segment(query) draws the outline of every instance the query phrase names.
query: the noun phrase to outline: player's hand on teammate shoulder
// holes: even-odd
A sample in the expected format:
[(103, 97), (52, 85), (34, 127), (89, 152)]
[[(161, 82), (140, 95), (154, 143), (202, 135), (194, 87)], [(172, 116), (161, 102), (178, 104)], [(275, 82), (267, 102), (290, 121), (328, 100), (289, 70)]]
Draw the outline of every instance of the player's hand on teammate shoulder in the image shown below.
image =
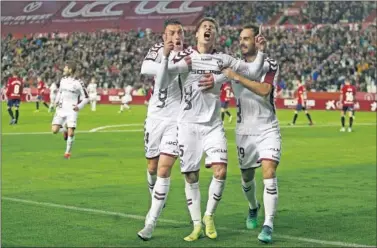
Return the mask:
[(203, 91), (211, 89), (214, 87), (214, 79), (213, 74), (205, 74), (201, 79), (198, 84), (199, 86)]

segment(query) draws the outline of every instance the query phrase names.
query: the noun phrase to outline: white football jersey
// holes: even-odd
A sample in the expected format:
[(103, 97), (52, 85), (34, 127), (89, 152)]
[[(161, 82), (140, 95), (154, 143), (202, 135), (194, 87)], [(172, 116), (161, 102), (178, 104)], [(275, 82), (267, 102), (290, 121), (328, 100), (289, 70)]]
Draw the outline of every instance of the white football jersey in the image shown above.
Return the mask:
[(95, 83), (89, 83), (88, 88), (87, 86), (88, 93), (92, 95), (97, 94), (97, 84)]
[(258, 77), (247, 77), (251, 80), (272, 84), (273, 88), (270, 94), (265, 97), (260, 96), (249, 90), (237, 82), (232, 85), (233, 90), (237, 101), (237, 116), (236, 133), (242, 135), (246, 135), (259, 134), (272, 129), (279, 129), (279, 124), (275, 112), (274, 95), (277, 84), (279, 69), (277, 62), (273, 59), (267, 58), (264, 63), (263, 68), (262, 76)]
[(56, 95), (58, 92), (58, 88), (56, 84), (57, 83), (52, 83), (49, 88), (50, 92), (51, 97), (52, 96), (56, 96)]
[(222, 68), (230, 68), (246, 76), (258, 76), (254, 73), (260, 73), (260, 70), (255, 69), (263, 66), (264, 53), (259, 54), (255, 63), (250, 64), (232, 57), (226, 54), (221, 53), (205, 54), (201, 54), (194, 48), (189, 48), (179, 53), (172, 59), (172, 63), (177, 63), (186, 56), (190, 55), (192, 62), (192, 69), (187, 73), (182, 73), (180, 77), (180, 87), (182, 91), (182, 99), (178, 116), (178, 122), (199, 123), (206, 123), (220, 120), (220, 101), (219, 99), (221, 86), (222, 82), (217, 82), (213, 88), (203, 92), (198, 85), (201, 78), (206, 74), (210, 73), (216, 75), (222, 74)]
[(133, 88), (131, 85), (127, 85), (124, 89), (126, 95), (131, 95)]
[(83, 98), (88, 98), (88, 94), (85, 87), (83, 82), (81, 80), (71, 77), (63, 77), (60, 82), (60, 87), (58, 92), (58, 96), (56, 100), (58, 104), (58, 108), (62, 110), (73, 110), (74, 106), (78, 105), (79, 101), (85, 99)]
[[(171, 82), (158, 82), (155, 76), (155, 83), (153, 89), (153, 93), (149, 101), (148, 110), (147, 116), (159, 119), (172, 119), (176, 120), (182, 96), (181, 93), (179, 81), (181, 77), (177, 74), (170, 77)], [(153, 46), (149, 51), (143, 63), (143, 65), (145, 72), (151, 75), (155, 75), (159, 72), (156, 70), (156, 63), (161, 63), (163, 56), (163, 43), (158, 43)], [(174, 57), (176, 53), (172, 51), (168, 59), (170, 59)]]

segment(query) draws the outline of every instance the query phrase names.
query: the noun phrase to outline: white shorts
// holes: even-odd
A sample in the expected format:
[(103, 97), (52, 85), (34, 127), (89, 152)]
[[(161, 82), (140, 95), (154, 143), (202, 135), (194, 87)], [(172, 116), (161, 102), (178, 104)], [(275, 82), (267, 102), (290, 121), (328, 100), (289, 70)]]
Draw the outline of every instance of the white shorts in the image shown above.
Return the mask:
[(149, 159), (158, 157), (161, 153), (162, 154), (175, 157), (178, 156), (177, 127), (177, 123), (171, 120), (164, 120), (156, 119), (151, 117), (147, 117), (144, 127), (145, 156)]
[(281, 144), (282, 142), (280, 132), (279, 130), (272, 130), (259, 135), (244, 135), (236, 134), (237, 154), (238, 152), (239, 167), (242, 169), (257, 168), (261, 166), (261, 160), (267, 160), (275, 161), (278, 163), (280, 162), (281, 152)]
[(96, 101), (97, 99), (97, 94), (90, 94), (89, 96), (89, 100), (92, 101)]
[(132, 101), (132, 96), (127, 94), (128, 95), (124, 95), (122, 98), (122, 104), (126, 104)]
[(219, 122), (214, 124), (182, 123), (178, 123), (178, 138), (181, 172), (189, 172), (198, 171), (200, 168), (200, 164), (203, 154), (205, 152), (207, 156), (205, 160), (206, 167), (209, 167), (213, 164), (227, 164), (228, 161), (227, 142), (224, 129), (222, 123)]
[(58, 109), (55, 113), (55, 114), (52, 121), (52, 125), (58, 125), (63, 126), (63, 125), (66, 121), (68, 129), (69, 128), (76, 128), (77, 124), (78, 113), (73, 111), (66, 111)]

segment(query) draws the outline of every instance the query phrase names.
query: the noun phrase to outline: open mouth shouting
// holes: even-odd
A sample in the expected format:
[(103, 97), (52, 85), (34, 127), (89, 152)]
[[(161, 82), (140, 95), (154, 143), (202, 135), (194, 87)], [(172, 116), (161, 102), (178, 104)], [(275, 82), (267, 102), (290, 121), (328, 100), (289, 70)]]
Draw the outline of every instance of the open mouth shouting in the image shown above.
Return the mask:
[(207, 41), (209, 41), (211, 37), (212, 33), (210, 31), (206, 31), (204, 34), (204, 39)]

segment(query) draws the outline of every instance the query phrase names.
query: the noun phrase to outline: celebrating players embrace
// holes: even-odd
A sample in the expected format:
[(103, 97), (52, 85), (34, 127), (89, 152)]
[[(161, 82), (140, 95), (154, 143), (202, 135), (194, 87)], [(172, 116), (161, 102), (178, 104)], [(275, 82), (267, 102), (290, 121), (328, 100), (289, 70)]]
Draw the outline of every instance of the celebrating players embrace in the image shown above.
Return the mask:
[[(154, 93), (150, 101), (145, 127), (145, 147), (148, 164), (148, 182), (152, 197), (152, 204), (145, 221), (145, 226), (137, 235), (144, 240), (150, 239), (168, 195), (170, 183), (170, 172), (177, 156), (179, 156), (181, 171), (185, 178), (185, 191), (187, 203), (193, 225), (193, 231), (183, 239), (187, 241), (195, 241), (204, 234), (211, 239), (218, 238), (214, 222), (214, 214), (223, 194), (226, 180), (228, 158), (227, 141), (220, 113), (220, 105), (219, 96), (222, 83), (233, 80), (238, 105), (237, 136), (238, 153), (244, 193), (249, 203), (249, 213), (246, 224), (248, 228), (257, 228), (256, 220), (259, 204), (256, 200), (255, 192), (254, 169), (262, 165), (265, 188), (264, 197), (265, 221), (258, 239), (267, 243), (272, 241), (273, 219), (276, 211), (277, 199), (276, 167), (280, 159), (281, 141), (279, 126), (275, 113), (273, 94), (278, 74), (277, 62), (264, 56), (265, 41), (257, 27), (248, 26), (241, 32), (240, 43), (245, 60), (236, 59), (226, 54), (217, 52), (214, 48), (219, 28), (217, 22), (211, 18), (202, 18), (196, 28), (197, 46), (184, 48), (183, 43), (184, 38), (182, 25), (178, 21), (170, 20), (166, 22), (163, 38), (164, 43), (157, 44), (151, 48), (143, 63), (142, 74), (155, 75), (155, 84)], [(208, 200), (203, 219), (201, 214), (199, 182), (200, 163), (204, 152), (206, 156), (206, 168), (212, 168), (213, 176), (208, 191)]]

